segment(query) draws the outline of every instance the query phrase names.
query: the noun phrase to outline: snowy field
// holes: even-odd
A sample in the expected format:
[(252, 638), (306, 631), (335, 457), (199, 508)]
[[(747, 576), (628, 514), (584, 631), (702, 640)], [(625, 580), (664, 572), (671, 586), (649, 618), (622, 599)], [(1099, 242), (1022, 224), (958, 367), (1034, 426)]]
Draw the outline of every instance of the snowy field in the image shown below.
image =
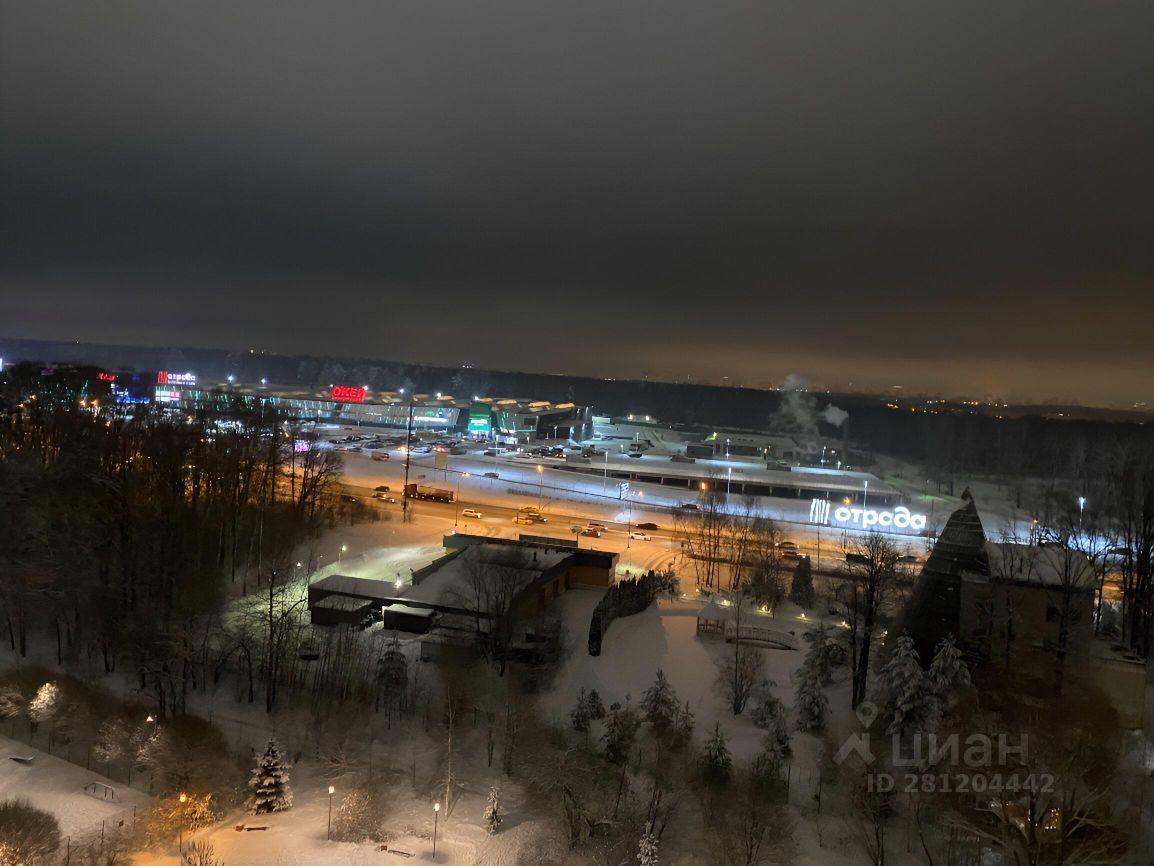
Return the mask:
[[(140, 811), (149, 807), (150, 797), (62, 759), (47, 754), (18, 741), (0, 736), (0, 800), (18, 797), (27, 799), (35, 806), (53, 814), (59, 820), (62, 836), (77, 838), (99, 833), (103, 821), (110, 828), (123, 819), (131, 823), (134, 806)], [(105, 785), (110, 785), (115, 793), (115, 800), (103, 796)], [(97, 793), (89, 793), (85, 787), (96, 783)], [(32, 757), (31, 763), (12, 759)]]

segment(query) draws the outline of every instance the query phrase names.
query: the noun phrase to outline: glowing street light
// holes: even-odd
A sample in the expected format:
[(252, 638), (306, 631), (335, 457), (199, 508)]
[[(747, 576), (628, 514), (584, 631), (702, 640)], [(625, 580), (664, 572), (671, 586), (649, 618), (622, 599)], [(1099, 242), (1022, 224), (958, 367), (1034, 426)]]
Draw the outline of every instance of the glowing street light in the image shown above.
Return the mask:
[(347, 552), (347, 545), (342, 544), (339, 550), (338, 555), (338, 562), (342, 561), (341, 560), (341, 555), (345, 552)]
[(328, 788), (328, 819), (326, 835), (327, 840), (331, 840), (331, 823), (332, 799), (335, 792), (335, 787), (331, 785)]
[[(180, 818), (180, 824), (178, 834), (178, 851), (183, 852), (183, 835), (184, 827), (183, 827), (185, 816), (182, 814)], [(188, 798), (186, 793), (182, 791), (179, 795), (178, 800), (181, 805), (186, 804)]]
[(441, 807), (439, 802), (435, 802), (433, 807), (434, 811), (434, 829), (433, 840), (432, 859), (435, 860), (436, 854), (436, 848), (437, 832), (439, 813)]

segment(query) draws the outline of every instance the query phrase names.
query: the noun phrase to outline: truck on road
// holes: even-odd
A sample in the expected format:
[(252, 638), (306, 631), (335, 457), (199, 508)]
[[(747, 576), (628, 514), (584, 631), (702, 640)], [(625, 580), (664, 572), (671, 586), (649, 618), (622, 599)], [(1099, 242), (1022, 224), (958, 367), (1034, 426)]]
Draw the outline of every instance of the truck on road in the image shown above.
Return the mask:
[(410, 483), (405, 486), (404, 494), (406, 498), (428, 500), (449, 503), (453, 502), (455, 498), (454, 491), (418, 483)]

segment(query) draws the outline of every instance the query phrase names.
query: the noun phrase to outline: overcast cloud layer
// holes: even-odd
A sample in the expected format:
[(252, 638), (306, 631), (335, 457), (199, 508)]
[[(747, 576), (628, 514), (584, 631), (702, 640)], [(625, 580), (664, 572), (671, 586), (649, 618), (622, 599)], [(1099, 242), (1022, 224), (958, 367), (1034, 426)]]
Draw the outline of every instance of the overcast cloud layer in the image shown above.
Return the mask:
[(772, 382), (794, 371), (834, 386), (869, 384), (1042, 399), (1058, 395), (1104, 404), (1154, 398), (1154, 2), (1138, 2), (828, 2), (368, 2), (53, 2), (0, 2), (0, 334), (100, 341), (245, 347), (606, 375)]

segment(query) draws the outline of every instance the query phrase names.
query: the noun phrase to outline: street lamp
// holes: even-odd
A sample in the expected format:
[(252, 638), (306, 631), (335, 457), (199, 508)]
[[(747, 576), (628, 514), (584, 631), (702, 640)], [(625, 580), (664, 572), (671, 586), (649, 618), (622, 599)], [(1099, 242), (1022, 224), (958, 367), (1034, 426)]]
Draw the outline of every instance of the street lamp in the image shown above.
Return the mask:
[(436, 802), (433, 807), (434, 811), (434, 827), (433, 842), (432, 857), (435, 861), (436, 853), (436, 849), (437, 831), (440, 807), (440, 803)]
[(347, 545), (342, 544), (339, 550), (338, 555), (338, 562), (342, 561), (341, 560), (341, 555), (345, 552), (347, 552)]
[(454, 528), (457, 528), (460, 510), (460, 487), (462, 478), (470, 475), (466, 472), (458, 473), (454, 520)]
[(863, 495), (863, 509), (867, 506), (868, 502), (868, 479), (863, 479), (864, 490)]
[[(178, 840), (178, 851), (182, 853), (183, 851), (183, 825), (185, 817), (182, 813), (180, 820)], [(180, 804), (183, 805), (187, 802), (187, 794), (184, 792), (180, 792), (178, 799)]]
[(328, 788), (328, 819), (326, 835), (327, 840), (331, 840), (331, 822), (332, 800), (335, 790), (334, 786), (330, 785)]
[(539, 498), (538, 509), (542, 508), (543, 500), (543, 465), (538, 463), (535, 467), (539, 477)]
[(1079, 509), (1079, 527), (1081, 527), (1084, 513), (1084, 509), (1086, 502), (1086, 497), (1083, 495), (1077, 498)]

